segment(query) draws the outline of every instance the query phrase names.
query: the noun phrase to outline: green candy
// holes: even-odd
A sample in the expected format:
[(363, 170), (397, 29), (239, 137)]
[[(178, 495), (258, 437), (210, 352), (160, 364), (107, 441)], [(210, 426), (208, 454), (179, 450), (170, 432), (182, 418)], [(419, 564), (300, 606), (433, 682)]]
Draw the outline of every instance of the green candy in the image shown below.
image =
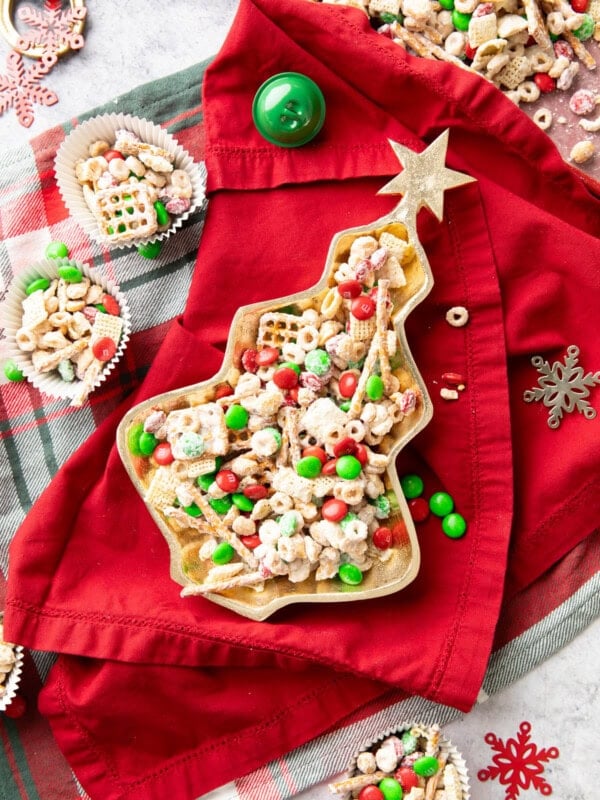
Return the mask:
[(292, 511), (293, 512), (285, 512), (278, 521), (282, 536), (291, 536), (295, 534), (298, 526), (298, 521), (296, 513)]
[(195, 458), (201, 456), (205, 450), (205, 443), (203, 437), (198, 433), (191, 431), (187, 431), (181, 435), (178, 445), (186, 457)]
[(68, 283), (78, 283), (82, 281), (83, 275), (81, 270), (73, 263), (67, 263), (59, 266), (57, 270), (59, 277)]
[(366, 393), (370, 400), (376, 401), (382, 398), (384, 393), (384, 383), (381, 377), (377, 374), (373, 374), (368, 379), (366, 385)]
[(212, 554), (211, 559), (217, 565), (223, 565), (229, 563), (234, 556), (235, 552), (233, 547), (227, 542), (221, 542), (216, 548)]
[(263, 429), (265, 431), (271, 434), (275, 440), (278, 450), (281, 446), (282, 442), (281, 432), (277, 429), (272, 427), (268, 427)]
[(74, 367), (72, 363), (69, 359), (63, 359), (58, 365), (57, 370), (62, 380), (69, 383), (75, 381), (75, 372)]
[(413, 499), (418, 497), (423, 493), (424, 485), (422, 478), (415, 474), (409, 474), (404, 476), (400, 479), (400, 483), (404, 496), (408, 499)]
[(395, 778), (387, 777), (382, 779), (378, 786), (385, 800), (402, 800), (404, 793), (401, 785)]
[(454, 510), (454, 502), (451, 496), (445, 492), (436, 492), (431, 496), (429, 503), (430, 511), (435, 515), (439, 517), (444, 517), (449, 514)]
[(302, 477), (311, 479), (316, 477), (320, 474), (322, 467), (322, 462), (317, 456), (306, 456), (299, 460), (296, 465), (296, 473)]
[(17, 365), (15, 361), (11, 359), (9, 359), (4, 362), (3, 369), (6, 378), (10, 381), (14, 382), (18, 382), (23, 381), (25, 377), (23, 373)]
[(349, 512), (340, 520), (339, 524), (343, 531), (351, 522), (352, 522), (358, 519), (358, 515), (352, 512)]
[(574, 36), (581, 41), (585, 41), (591, 38), (595, 29), (595, 22), (590, 14), (583, 14), (584, 19), (582, 24), (577, 29), (573, 30)]
[(250, 512), (254, 507), (254, 502), (243, 494), (241, 493), (234, 493), (232, 496), (232, 502), (240, 511), (245, 512)]
[(424, 777), (430, 777), (437, 773), (440, 767), (438, 759), (432, 756), (425, 756), (416, 760), (413, 765), (414, 772), (418, 775)]
[(156, 240), (156, 241), (147, 243), (142, 245), (138, 245), (137, 252), (143, 257), (149, 259), (153, 259), (157, 258), (160, 253), (162, 245), (161, 241)]
[(402, 737), (402, 742), (404, 751), (404, 755), (409, 755), (416, 751), (418, 742), (416, 736), (409, 730), (403, 733)]
[(160, 227), (167, 225), (170, 221), (170, 217), (168, 212), (164, 204), (157, 200), (153, 205), (156, 212), (157, 222)]
[(293, 362), (286, 361), (278, 365), (278, 369), (281, 368), (288, 368), (294, 370), (299, 376), (301, 373), (301, 367), (297, 364)]
[(323, 376), (329, 371), (331, 362), (329, 354), (323, 349), (318, 348), (309, 352), (308, 352), (305, 358), (305, 366), (306, 370), (318, 376)]
[(347, 412), (349, 411), (351, 404), (351, 402), (352, 401), (348, 400), (341, 403), (339, 407), (341, 411)]
[(95, 303), (95, 307), (99, 312), (107, 314), (108, 313), (105, 307), (102, 303), (97, 303), (96, 305)]
[(26, 295), (30, 295), (39, 290), (45, 291), (50, 285), (50, 280), (46, 278), (41, 278), (41, 277), (34, 280), (26, 286), (25, 291)]
[(373, 505), (375, 506), (375, 517), (378, 519), (386, 519), (390, 516), (391, 510), (391, 503), (388, 497), (384, 493), (375, 498)]
[(446, 10), (453, 10), (454, 8), (454, 0), (439, 0), (439, 2), (442, 8)]
[(152, 433), (144, 431), (140, 436), (138, 442), (138, 446), (140, 451), (142, 455), (146, 456), (150, 456), (154, 451), (158, 443), (158, 441)]
[(467, 526), (466, 520), (459, 513), (453, 512), (455, 513), (450, 513), (443, 518), (442, 523), (442, 531), (450, 538), (456, 539), (460, 538), (465, 534)]
[(452, 12), (452, 21), (455, 28), (460, 31), (467, 31), (469, 27), (469, 24), (472, 14), (462, 13), (454, 9)]
[(203, 491), (207, 491), (214, 481), (215, 480), (216, 472), (211, 472), (213, 473), (198, 476), (196, 479), (196, 483)]
[(399, 511), (400, 507), (396, 494), (392, 489), (385, 491), (385, 496), (388, 500), (390, 504), (390, 512), (395, 512)]
[(339, 477), (345, 480), (352, 480), (358, 477), (362, 469), (362, 466), (359, 460), (355, 456), (349, 455), (344, 455), (337, 459), (336, 464), (336, 472)]
[(68, 258), (69, 253), (68, 246), (64, 243), (59, 241), (53, 241), (48, 244), (45, 250), (45, 254), (48, 259)]
[(203, 515), (202, 510), (198, 507), (196, 503), (193, 503), (189, 506), (184, 506), (183, 509), (189, 516), (195, 517), (199, 517)]
[(221, 498), (209, 498), (209, 504), (217, 514), (225, 514), (229, 511), (233, 504), (233, 501), (230, 495), (226, 495)]
[(142, 433), (144, 433), (143, 423), (135, 423), (129, 430), (127, 434), (127, 445), (131, 454), (135, 456), (143, 456), (139, 445), (139, 441)]
[(247, 424), (249, 416), (249, 412), (240, 405), (238, 404), (234, 404), (230, 406), (225, 414), (225, 423), (228, 428), (234, 430), (239, 430), (244, 428)]
[(360, 569), (356, 565), (349, 563), (342, 563), (338, 570), (338, 576), (343, 583), (350, 585), (359, 585), (363, 579), (363, 575)]

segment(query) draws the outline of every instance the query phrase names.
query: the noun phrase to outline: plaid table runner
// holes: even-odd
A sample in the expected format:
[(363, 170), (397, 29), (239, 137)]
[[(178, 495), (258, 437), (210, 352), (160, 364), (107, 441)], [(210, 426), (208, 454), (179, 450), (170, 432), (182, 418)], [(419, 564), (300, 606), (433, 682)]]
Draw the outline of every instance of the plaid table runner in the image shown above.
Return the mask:
[[(72, 258), (89, 263), (117, 282), (128, 296), (133, 318), (133, 336), (121, 364), (81, 410), (42, 395), (27, 384), (0, 384), (0, 419), (2, 496), (2, 517), (0, 525), (0, 608), (3, 604), (9, 541), (38, 496), (71, 453), (85, 442), (95, 428), (142, 380), (171, 320), (183, 310), (202, 230), (203, 210), (199, 211), (176, 236), (168, 240), (157, 260), (148, 262), (134, 251), (109, 252), (87, 238), (68, 216), (54, 185), (53, 160), (57, 147), (74, 124), (96, 114), (117, 111), (143, 116), (168, 129), (197, 161), (203, 159), (203, 135), (200, 87), (205, 65), (200, 65), (141, 87), (58, 128), (51, 129), (28, 144), (0, 154), (0, 289), (4, 292), (14, 276), (42, 255), (50, 240), (66, 241)], [(532, 588), (504, 607), (484, 687), (487, 694), (499, 691), (555, 652), (600, 614), (600, 532), (595, 532)], [(288, 798), (342, 770), (358, 742), (406, 718), (445, 723), (460, 717), (459, 712), (395, 692), (360, 710), (338, 728), (214, 794), (233, 800)], [(31, 653), (27, 655), (21, 691), (29, 706), (24, 718), (12, 720), (0, 715), (0, 798), (5, 799), (65, 800), (85, 796), (53, 741), (50, 730), (35, 708), (37, 693), (52, 662), (51, 654)]]

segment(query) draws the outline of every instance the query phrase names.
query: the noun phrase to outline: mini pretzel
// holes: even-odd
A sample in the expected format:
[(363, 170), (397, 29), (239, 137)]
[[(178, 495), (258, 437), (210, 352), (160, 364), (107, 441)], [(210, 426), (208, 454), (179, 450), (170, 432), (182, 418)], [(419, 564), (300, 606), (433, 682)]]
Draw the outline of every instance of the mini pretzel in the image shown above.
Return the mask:
[(342, 794), (363, 788), (365, 786), (373, 784), (378, 784), (384, 778), (390, 776), (382, 771), (377, 771), (372, 773), (359, 775), (339, 781), (335, 783), (329, 784), (328, 789), (335, 794)]

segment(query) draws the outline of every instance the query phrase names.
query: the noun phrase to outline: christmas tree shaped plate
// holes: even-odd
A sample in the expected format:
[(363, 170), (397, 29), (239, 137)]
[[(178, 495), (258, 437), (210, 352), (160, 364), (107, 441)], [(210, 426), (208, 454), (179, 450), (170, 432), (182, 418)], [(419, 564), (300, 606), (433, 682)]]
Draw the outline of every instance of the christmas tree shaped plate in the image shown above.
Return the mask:
[(377, 597), (401, 590), (417, 576), (420, 560), (417, 537), (394, 467), (396, 454), (431, 420), (432, 405), (404, 335), (406, 315), (429, 293), (434, 279), (416, 232), (416, 212), (425, 204), (441, 219), (444, 190), (472, 180), (443, 166), (448, 137), (444, 133), (421, 156), (391, 142), (405, 170), (380, 191), (405, 195), (393, 212), (371, 224), (339, 232), (331, 243), (321, 281), (303, 293), (240, 308), (233, 319), (222, 368), (212, 379), (151, 398), (130, 410), (118, 427), (117, 444), (125, 467), (169, 545), (171, 578), (182, 586), (181, 597), (201, 595), (246, 617), (262, 621), (280, 607), (297, 602), (342, 602)]

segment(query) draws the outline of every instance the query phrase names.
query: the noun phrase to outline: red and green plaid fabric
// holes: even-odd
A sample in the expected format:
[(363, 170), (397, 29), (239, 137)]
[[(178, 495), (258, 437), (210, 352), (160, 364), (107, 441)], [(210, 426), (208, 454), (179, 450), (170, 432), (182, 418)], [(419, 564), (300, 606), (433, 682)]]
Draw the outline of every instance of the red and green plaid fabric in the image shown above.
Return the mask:
[[(36, 499), (71, 453), (83, 444), (99, 423), (141, 382), (171, 322), (184, 308), (202, 231), (203, 210), (197, 212), (177, 235), (168, 239), (156, 261), (145, 260), (135, 250), (109, 251), (87, 238), (67, 213), (54, 183), (53, 160), (59, 144), (77, 122), (100, 113), (119, 111), (145, 117), (167, 128), (198, 162), (203, 159), (204, 144), (200, 88), (205, 65), (200, 65), (139, 88), (113, 102), (0, 155), (0, 291), (5, 292), (14, 276), (44, 254), (45, 245), (54, 240), (66, 241), (72, 257), (92, 265), (117, 282), (128, 298), (133, 320), (133, 335), (121, 363), (83, 409), (76, 409), (39, 393), (28, 384), (3, 382), (0, 386), (1, 495), (0, 546), (0, 608), (4, 599), (9, 542)], [(558, 650), (600, 614), (600, 532), (590, 536), (531, 589), (504, 606), (484, 687), (487, 694), (497, 692)], [(358, 744), (403, 719), (436, 720), (443, 724), (460, 716), (458, 711), (392, 692), (348, 718), (344, 725), (215, 793), (222, 800), (280, 800), (291, 797), (341, 771)], [(28, 707), (25, 716), (15, 721), (0, 714), (0, 797), (5, 800), (69, 800), (85, 796), (53, 740), (50, 729), (36, 710), (36, 696), (52, 661), (52, 654), (27, 653), (21, 691)]]

